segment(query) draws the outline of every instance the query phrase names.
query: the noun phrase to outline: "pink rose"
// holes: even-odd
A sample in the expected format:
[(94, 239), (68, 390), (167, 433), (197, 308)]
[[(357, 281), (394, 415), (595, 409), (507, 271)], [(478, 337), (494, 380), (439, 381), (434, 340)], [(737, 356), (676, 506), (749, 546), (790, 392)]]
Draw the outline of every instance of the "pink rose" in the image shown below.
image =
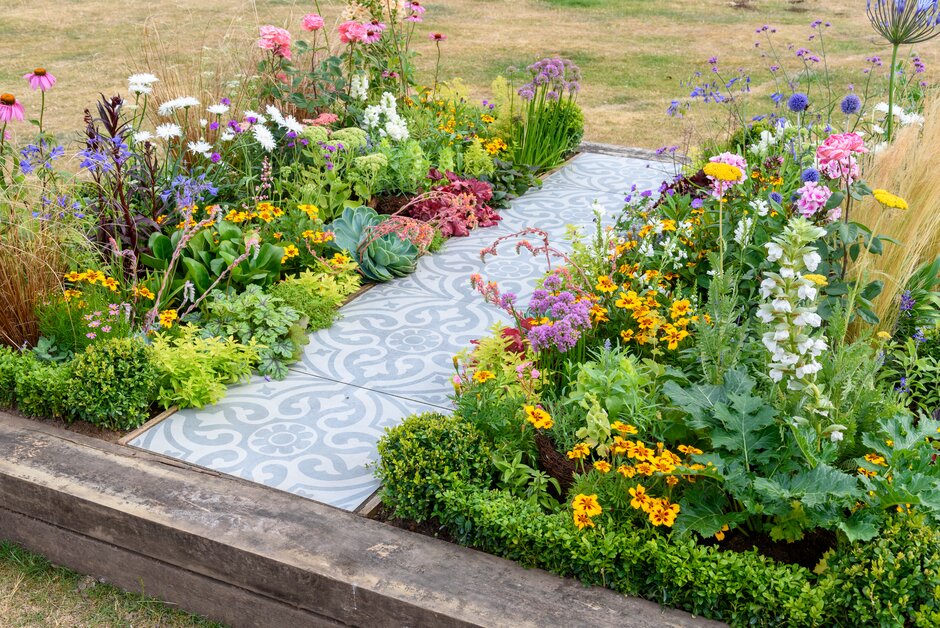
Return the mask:
[(320, 15), (313, 13), (304, 16), (302, 20), (302, 28), (306, 31), (318, 31), (324, 27), (324, 20)]
[(289, 60), (291, 59), (291, 36), (288, 30), (270, 25), (260, 26), (260, 37), (258, 43), (258, 47), (265, 50), (270, 50), (277, 56)]
[(848, 179), (849, 184), (859, 176), (859, 169), (854, 155), (868, 152), (863, 139), (858, 133), (831, 134), (817, 149), (816, 154), (821, 171), (833, 179)]
[(365, 41), (368, 34), (366, 27), (361, 23), (353, 21), (348, 21), (339, 25), (338, 30), (341, 42), (346, 43), (353, 43)]
[(813, 217), (820, 210), (824, 208), (832, 194), (830, 189), (815, 182), (808, 181), (797, 191), (800, 195), (796, 203), (801, 214), (808, 219)]

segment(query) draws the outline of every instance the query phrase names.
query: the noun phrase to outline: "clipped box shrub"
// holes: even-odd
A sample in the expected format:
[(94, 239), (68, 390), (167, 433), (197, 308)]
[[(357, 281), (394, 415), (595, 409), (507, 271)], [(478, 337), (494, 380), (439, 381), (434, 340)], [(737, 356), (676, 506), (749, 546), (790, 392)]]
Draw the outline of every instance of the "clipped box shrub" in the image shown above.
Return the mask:
[(47, 363), (36, 359), (31, 353), (18, 355), (15, 370), (15, 402), (18, 409), (25, 414), (40, 417), (67, 417), (69, 412), (69, 399), (72, 386), (70, 364)]

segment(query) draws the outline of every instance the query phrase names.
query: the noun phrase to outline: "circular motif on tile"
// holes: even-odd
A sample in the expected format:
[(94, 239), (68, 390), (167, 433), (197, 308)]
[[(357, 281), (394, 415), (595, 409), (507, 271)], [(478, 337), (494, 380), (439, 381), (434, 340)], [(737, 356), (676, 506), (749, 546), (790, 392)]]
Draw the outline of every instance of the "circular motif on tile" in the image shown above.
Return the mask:
[[(484, 268), (484, 276), (489, 276), (501, 279), (513, 279), (534, 278), (538, 273), (533, 267), (532, 260), (516, 259), (504, 259), (498, 260), (488, 261)], [(521, 253), (527, 255), (527, 252)]]
[(295, 423), (281, 423), (266, 426), (252, 433), (248, 439), (248, 447), (258, 453), (270, 456), (288, 456), (295, 455), (311, 447), (317, 439), (316, 432), (306, 426)]
[(390, 334), (387, 338), (387, 343), (391, 348), (406, 352), (414, 353), (430, 351), (440, 346), (443, 342), (443, 336), (438, 332), (428, 329), (401, 329)]

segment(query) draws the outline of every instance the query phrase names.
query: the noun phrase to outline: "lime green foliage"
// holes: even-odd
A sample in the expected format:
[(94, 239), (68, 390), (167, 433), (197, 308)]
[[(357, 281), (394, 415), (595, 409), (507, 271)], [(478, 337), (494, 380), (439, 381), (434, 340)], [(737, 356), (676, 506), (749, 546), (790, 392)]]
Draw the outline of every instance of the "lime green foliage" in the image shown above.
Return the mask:
[(410, 416), (399, 425), (388, 429), (377, 446), (381, 458), (375, 470), (376, 475), (383, 482), (382, 501), (393, 508), (396, 516), (421, 521), (441, 514), (438, 509), (442, 492), (460, 482), (488, 484), (491, 468), (489, 448), (480, 433), (470, 424), (458, 417), (446, 417), (433, 412)]
[(327, 142), (330, 136), (328, 128), (321, 126), (310, 125), (305, 127), (301, 134), (302, 138), (306, 139), (311, 143), (316, 144), (320, 142)]
[(386, 156), (388, 164), (379, 180), (379, 190), (385, 194), (398, 195), (404, 195), (415, 194), (424, 188), (428, 172), (431, 165), (419, 143), (412, 139), (402, 142), (393, 143), (384, 138), (377, 147), (378, 152)]
[(279, 298), (265, 293), (260, 287), (252, 285), (239, 294), (230, 294), (215, 290), (209, 299), (202, 330), (203, 336), (232, 337), (246, 345), (255, 341), (258, 359), (258, 373), (282, 380), (287, 374), (287, 364), (299, 359), (303, 345), (310, 341), (305, 333), (306, 321), (299, 313)]
[[(150, 348), (137, 338), (124, 338), (107, 340), (94, 345), (77, 355), (71, 363), (71, 388), (68, 398), (69, 412), (72, 418), (78, 418), (111, 430), (127, 430), (137, 428), (145, 422), (149, 415), (148, 410), (156, 390), (157, 373), (151, 360)], [(18, 396), (18, 402), (22, 408), (23, 399)]]
[(232, 338), (200, 337), (198, 328), (184, 324), (174, 336), (159, 333), (154, 336), (152, 346), (152, 360), (158, 374), (157, 385), (157, 400), (166, 408), (176, 405), (180, 408), (201, 407), (218, 402), (224, 396), (227, 385), (247, 380), (259, 356), (252, 341), (245, 345)]
[(19, 352), (5, 346), (0, 346), (0, 407), (12, 407), (15, 400), (16, 374), (21, 363)]
[(272, 287), (271, 294), (284, 302), (308, 318), (308, 330), (313, 331), (329, 327), (335, 319), (339, 308), (349, 296), (358, 290), (361, 284), (360, 275), (355, 272), (356, 264), (351, 262), (341, 267), (332, 266), (319, 261), (314, 269), (304, 271), (295, 276), (287, 278)]
[(856, 543), (840, 549), (826, 560), (826, 568), (820, 580), (820, 588), (828, 591), (827, 602), (835, 621), (841, 625), (920, 626), (926, 627), (940, 625), (940, 531), (917, 516), (899, 516), (889, 524), (878, 538), (866, 543)]
[(492, 157), (483, 146), (482, 140), (478, 138), (474, 138), (472, 142), (465, 149), (463, 155), (463, 163), (462, 174), (474, 178), (479, 178), (494, 174), (496, 166)]
[(70, 389), (75, 385), (71, 380), (71, 366), (40, 362), (32, 354), (26, 353), (19, 356), (15, 374), (15, 400), (18, 409), (25, 414), (33, 416), (50, 417), (65, 417), (71, 409), (71, 398)]

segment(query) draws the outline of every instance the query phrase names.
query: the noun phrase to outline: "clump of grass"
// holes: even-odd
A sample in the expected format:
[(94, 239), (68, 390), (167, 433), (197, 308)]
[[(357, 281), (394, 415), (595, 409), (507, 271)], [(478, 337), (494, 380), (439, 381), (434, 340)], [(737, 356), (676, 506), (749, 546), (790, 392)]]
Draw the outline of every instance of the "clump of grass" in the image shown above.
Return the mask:
[(874, 303), (874, 309), (885, 329), (892, 328), (897, 318), (899, 296), (918, 267), (940, 255), (940, 187), (936, 182), (936, 174), (940, 169), (940, 98), (935, 98), (926, 103), (924, 113), (926, 120), (922, 127), (913, 126), (905, 128), (899, 132), (894, 143), (874, 158), (868, 178), (871, 187), (885, 189), (904, 198), (910, 207), (907, 211), (885, 209), (869, 196), (853, 214), (852, 219), (869, 226), (874, 233), (887, 235), (898, 241), (898, 245), (886, 244), (882, 256), (867, 254), (861, 257), (854, 270), (856, 274), (865, 274), (869, 280), (879, 279), (885, 282), (884, 290)]

